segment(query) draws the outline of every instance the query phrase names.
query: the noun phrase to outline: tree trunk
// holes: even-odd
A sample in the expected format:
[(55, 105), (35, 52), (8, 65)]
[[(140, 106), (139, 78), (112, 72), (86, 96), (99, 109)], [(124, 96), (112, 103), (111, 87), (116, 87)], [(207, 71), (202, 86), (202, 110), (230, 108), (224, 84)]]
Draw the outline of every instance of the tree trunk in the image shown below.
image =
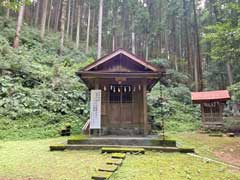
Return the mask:
[(53, 0), (50, 0), (50, 5), (48, 19), (48, 23), (47, 28), (49, 32), (50, 29), (51, 20), (52, 12), (52, 8)]
[(112, 7), (113, 14), (112, 21), (112, 50), (113, 52), (116, 48), (116, 18), (117, 14), (116, 16), (117, 9), (116, 11), (115, 6), (113, 2)]
[(131, 50), (132, 48), (132, 53), (135, 54), (136, 54), (135, 43), (135, 28), (134, 19), (132, 19), (132, 27), (131, 40), (132, 38), (131, 43), (132, 47)]
[(73, 33), (74, 25), (75, 11), (75, 0), (72, 0), (72, 12), (70, 24), (71, 24), (70, 27), (71, 27), (70, 30), (70, 36), (73, 41)]
[(201, 91), (203, 90), (203, 86), (202, 71), (202, 67), (201, 52), (200, 48), (199, 31), (198, 27), (197, 16), (196, 9), (195, 0), (193, 0), (193, 4), (194, 20), (195, 28), (196, 44), (196, 52), (197, 58), (196, 56), (197, 64), (197, 73), (198, 71), (197, 76), (198, 82), (195, 82), (199, 84), (198, 85), (196, 88), (197, 91)]
[(103, 0), (99, 0), (99, 13), (98, 28), (98, 40), (97, 55), (98, 60), (101, 56), (102, 40), (102, 26), (103, 10)]
[(37, 3), (36, 11), (35, 18), (34, 25), (37, 26), (39, 17), (40, 1), (35, 2)]
[(13, 48), (18, 48), (19, 44), (20, 32), (23, 20), (24, 14), (25, 4), (25, 0), (21, 1), (23, 2), (20, 8), (18, 16), (17, 24), (16, 28), (16, 32), (13, 44)]
[[(7, 20), (8, 18), (9, 20), (10, 13), (10, 9), (8, 8), (6, 8), (6, 16), (5, 14)], [(6, 1), (9, 2), (9, 0)]]
[(149, 57), (149, 41), (148, 43), (149, 39), (149, 35), (147, 34), (146, 33), (145, 46), (145, 60), (148, 61)]
[(79, 46), (80, 34), (80, 28), (81, 14), (81, 9), (80, 2), (78, 2), (78, 6), (77, 21), (77, 25), (76, 40), (76, 47), (78, 50)]
[(86, 47), (86, 53), (88, 53), (89, 49), (89, 42), (90, 32), (91, 18), (91, 6), (89, 3), (88, 14), (88, 19), (87, 28), (87, 32)]
[(43, 43), (44, 40), (45, 30), (46, 23), (47, 11), (48, 0), (43, 0), (42, 3), (42, 11), (41, 24), (40, 29), (41, 27), (40, 32), (40, 39)]
[(200, 85), (198, 76), (199, 74), (198, 69), (197, 58), (195, 53), (194, 58), (194, 74), (195, 86), (195, 90), (196, 92), (200, 91), (200, 90), (199, 83)]
[(67, 1), (69, 0), (63, 0), (62, 3), (62, 8), (61, 21), (61, 25), (60, 40), (60, 45), (59, 54), (61, 55), (63, 54), (64, 46), (64, 42), (65, 26), (66, 15), (66, 11)]
[(230, 63), (228, 63), (226, 64), (227, 68), (227, 72), (229, 85), (232, 85), (233, 83), (233, 78), (232, 67)]
[(95, 32), (96, 22), (95, 24), (96, 20), (96, 10), (94, 7), (92, 15), (92, 21), (91, 25), (92, 23), (91, 34), (91, 45), (94, 46), (96, 45), (96, 30)]
[(68, 37), (69, 34), (70, 25), (71, 13), (71, 0), (69, 0), (68, 5), (68, 15), (67, 22), (67, 26), (66, 33)]
[(61, 6), (61, 4), (62, 0), (58, 0), (60, 1), (56, 1), (58, 2), (57, 5), (55, 12), (54, 28), (54, 31), (57, 32), (58, 31), (59, 21)]

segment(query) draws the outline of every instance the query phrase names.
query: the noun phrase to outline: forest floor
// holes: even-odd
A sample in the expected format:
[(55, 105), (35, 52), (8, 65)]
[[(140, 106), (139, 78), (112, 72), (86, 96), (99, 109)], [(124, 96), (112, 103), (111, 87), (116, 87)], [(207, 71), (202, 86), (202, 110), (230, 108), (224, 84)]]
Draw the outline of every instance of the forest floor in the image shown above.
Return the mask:
[[(61, 142), (66, 140), (66, 138), (53, 138), (55, 139), (35, 140), (7, 141), (0, 141), (0, 180), (85, 180), (89, 180), (101, 165), (111, 156), (107, 154), (102, 154), (98, 151), (75, 151), (53, 152), (49, 152), (49, 145)], [(140, 180), (144, 179), (153, 180), (163, 180), (167, 179), (182, 180), (210, 180), (214, 179), (221, 180), (240, 180), (240, 170), (234, 169), (224, 165), (196, 158), (186, 154), (172, 153), (146, 152), (146, 155), (128, 155), (124, 163), (116, 173), (112, 176), (111, 180)], [(239, 147), (240, 137), (231, 138), (227, 137), (210, 137), (206, 134), (190, 133), (179, 133), (175, 134), (169, 134), (169, 137), (177, 139), (179, 144), (185, 146), (195, 147), (196, 151), (199, 155), (237, 165), (239, 157)], [(224, 158), (231, 156), (233, 158)]]

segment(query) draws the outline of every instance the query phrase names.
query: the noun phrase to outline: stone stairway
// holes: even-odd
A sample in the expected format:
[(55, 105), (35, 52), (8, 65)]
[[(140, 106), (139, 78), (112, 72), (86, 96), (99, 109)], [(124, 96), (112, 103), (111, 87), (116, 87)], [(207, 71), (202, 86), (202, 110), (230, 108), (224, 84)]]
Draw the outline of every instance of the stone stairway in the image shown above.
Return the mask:
[[(96, 173), (92, 177), (93, 180), (106, 180), (110, 179), (110, 178), (113, 174), (113, 173), (117, 171), (122, 164), (124, 159), (126, 158), (126, 154), (124, 153), (112, 153), (111, 157), (102, 168), (101, 166)], [(102, 152), (104, 152), (103, 149)], [(118, 152), (117, 149), (116, 152)], [(130, 148), (129, 150), (131, 151)]]

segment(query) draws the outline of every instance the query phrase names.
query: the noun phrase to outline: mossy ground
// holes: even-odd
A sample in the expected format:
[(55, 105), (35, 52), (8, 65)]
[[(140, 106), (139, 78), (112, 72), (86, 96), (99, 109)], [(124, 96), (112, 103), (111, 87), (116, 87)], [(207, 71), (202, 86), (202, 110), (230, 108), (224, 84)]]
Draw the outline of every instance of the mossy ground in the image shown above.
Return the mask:
[(67, 140), (64, 138), (57, 138), (55, 139), (39, 140), (17, 141), (0, 141), (0, 178), (23, 178), (32, 177), (37, 179), (48, 180), (87, 180), (91, 179), (91, 175), (93, 175), (97, 170), (105, 162), (109, 159), (110, 155), (104, 155), (97, 151), (79, 151), (49, 152), (49, 145), (58, 143)]
[(210, 180), (240, 180), (240, 173), (233, 172), (224, 166), (218, 164), (206, 162), (194, 158), (184, 154), (174, 153), (161, 153), (147, 152), (146, 155), (131, 156), (127, 156), (121, 168), (113, 175), (111, 179), (118, 180), (139, 180), (143, 179), (152, 180)]
[(235, 143), (239, 143), (240, 141), (240, 137), (237, 137), (233, 138), (225, 136), (221, 137), (213, 137), (208, 135), (210, 134), (201, 134), (196, 132), (188, 133), (183, 133), (169, 134), (168, 136), (177, 140), (178, 145), (185, 147), (194, 147), (196, 152), (197, 153), (203, 156), (206, 156), (211, 158), (215, 158), (213, 152), (216, 150), (222, 149), (226, 147)]
[[(26, 178), (31, 177), (36, 179), (49, 180), (89, 180), (99, 167), (103, 166), (111, 156), (111, 154), (101, 154), (100, 151), (75, 151), (53, 152), (49, 152), (49, 145), (59, 143), (65, 141), (67, 138), (56, 138), (56, 139), (17, 141), (0, 141), (0, 178)], [(185, 154), (175, 153), (168, 153), (146, 152), (146, 155), (127, 155), (127, 156), (121, 167), (111, 178), (111, 180), (140, 180), (144, 179), (151, 180), (207, 180), (240, 180), (240, 171), (234, 170), (222, 165), (210, 162), (203, 161)], [(176, 139), (183, 145), (195, 147), (197, 152), (201, 155), (213, 157), (213, 152), (216, 148), (220, 148), (229, 144), (240, 140), (240, 138), (231, 138), (225, 137), (221, 138), (217, 137), (211, 137), (194, 133), (184, 133), (180, 134), (170, 135)]]

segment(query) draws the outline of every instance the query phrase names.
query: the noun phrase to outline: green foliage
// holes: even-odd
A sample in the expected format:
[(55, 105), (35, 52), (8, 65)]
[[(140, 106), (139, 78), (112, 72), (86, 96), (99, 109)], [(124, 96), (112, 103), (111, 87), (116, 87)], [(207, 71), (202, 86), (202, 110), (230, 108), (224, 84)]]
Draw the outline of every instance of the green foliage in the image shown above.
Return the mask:
[[(22, 31), (19, 48), (14, 50), (11, 46), (14, 35), (15, 23), (11, 20), (6, 20), (1, 17), (0, 26), (1, 30), (0, 35), (0, 98), (0, 123), (1, 127), (0, 138), (5, 139), (54, 137), (58, 135), (61, 128), (65, 126), (65, 123), (69, 123), (73, 129), (73, 133), (79, 133), (83, 124), (88, 118), (89, 113), (88, 104), (88, 96), (86, 87), (81, 83), (79, 83), (79, 78), (75, 76), (76, 71), (90, 63), (93, 62), (93, 53), (89, 52), (89, 57), (79, 50), (74, 49), (73, 43), (67, 41), (65, 46), (64, 55), (60, 56), (57, 55), (59, 37), (58, 34), (48, 32), (43, 44), (39, 38), (39, 31), (26, 25), (22, 26)], [(149, 104), (152, 108), (151, 113), (156, 116), (156, 120), (160, 121), (163, 115), (171, 125), (171, 123), (191, 124), (190, 130), (195, 129), (198, 122), (199, 116), (198, 110), (190, 105), (190, 92), (185, 84), (188, 80), (188, 76), (168, 68), (169, 75), (166, 81), (166, 86), (162, 86), (164, 97), (164, 102), (162, 103), (159, 98), (159, 86), (156, 86), (149, 97)], [(169, 61), (163, 58), (151, 60), (158, 66), (170, 68)], [(161, 102), (163, 107), (163, 111), (161, 111)], [(176, 127), (175, 125), (170, 127)]]
[(68, 124), (70, 124), (72, 128), (72, 133), (77, 134), (79, 134), (83, 125), (85, 119), (86, 118), (82, 116), (66, 115), (58, 115), (47, 113), (43, 113), (40, 115), (35, 115), (19, 118), (15, 120), (5, 117), (0, 117), (0, 140), (3, 139), (12, 139), (16, 140), (23, 139), (32, 139), (41, 138), (54, 137), (59, 136), (60, 132), (60, 130)]
[(240, 122), (238, 118), (235, 119), (235, 117), (225, 117), (224, 120), (224, 127), (227, 133), (228, 132), (234, 132), (238, 133), (240, 130)]
[[(23, 3), (23, 0), (0, 0), (0, 6), (1, 6), (11, 9), (15, 11), (17, 11)], [(25, 4), (29, 5), (35, 0), (25, 0)]]
[(229, 87), (229, 91), (231, 92), (231, 99), (236, 102), (239, 102), (240, 100), (240, 82), (237, 83)]
[[(240, 64), (238, 58), (240, 55), (240, 46), (239, 48), (240, 40), (240, 28), (239, 24), (240, 12), (240, 6), (238, 2), (231, 2), (221, 1), (217, 0), (212, 6), (214, 6), (215, 20), (212, 15), (208, 15), (210, 21), (209, 25), (204, 27), (204, 31), (202, 35), (202, 43), (205, 47), (204, 48), (204, 52), (208, 62), (208, 66), (205, 73), (209, 83), (209, 85), (215, 88), (221, 89), (225, 88), (227, 84), (226, 80), (227, 74), (226, 69), (226, 63), (233, 65), (232, 68), (234, 81), (240, 81), (239, 70)], [(208, 13), (212, 14), (211, 5), (207, 13), (206, 9), (204, 14)]]
[[(5, 138), (28, 137), (32, 138), (49, 137), (57, 136), (60, 126), (67, 122), (71, 124), (74, 132), (79, 132), (83, 124), (87, 119), (89, 113), (87, 99), (87, 91), (84, 85), (79, 82), (79, 78), (75, 75), (76, 71), (85, 66), (94, 60), (81, 52), (73, 49), (71, 43), (67, 44), (65, 50), (65, 55), (61, 56), (57, 56), (58, 40), (59, 38), (57, 34), (50, 34), (45, 38), (44, 45), (40, 42), (38, 30), (29, 27), (25, 25), (22, 30), (22, 37), (20, 41), (21, 46), (17, 49), (12, 49), (11, 44), (14, 34), (15, 23), (10, 20), (5, 20), (1, 17), (0, 24), (1, 31), (0, 36), (0, 115), (2, 126), (3, 130), (0, 134), (0, 138)], [(13, 126), (16, 128), (11, 128)]]
[(188, 81), (188, 77), (184, 74), (176, 71), (172, 69), (169, 69), (170, 65), (168, 60), (164, 59), (154, 59), (150, 61), (158, 66), (163, 67), (167, 69), (168, 76), (164, 79), (165, 85), (161, 84), (161, 88), (159, 84), (154, 87), (148, 99), (150, 112), (149, 113), (155, 117), (156, 121), (161, 123), (162, 119), (166, 120), (165, 121), (165, 126), (168, 131), (190, 131), (198, 129), (200, 126), (200, 108), (198, 107), (192, 106), (190, 96), (190, 92), (189, 88), (185, 85)]

